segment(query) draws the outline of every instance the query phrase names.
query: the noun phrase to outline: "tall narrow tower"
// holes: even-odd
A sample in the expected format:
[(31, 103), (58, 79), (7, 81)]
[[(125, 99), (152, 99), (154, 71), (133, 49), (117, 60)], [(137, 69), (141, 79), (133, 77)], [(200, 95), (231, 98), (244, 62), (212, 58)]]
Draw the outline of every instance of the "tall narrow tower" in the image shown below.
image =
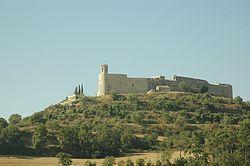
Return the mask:
[(108, 66), (107, 64), (103, 64), (102, 66), (101, 64), (101, 70), (99, 75), (98, 90), (97, 96), (99, 96), (106, 95), (107, 91), (107, 84), (108, 70)]

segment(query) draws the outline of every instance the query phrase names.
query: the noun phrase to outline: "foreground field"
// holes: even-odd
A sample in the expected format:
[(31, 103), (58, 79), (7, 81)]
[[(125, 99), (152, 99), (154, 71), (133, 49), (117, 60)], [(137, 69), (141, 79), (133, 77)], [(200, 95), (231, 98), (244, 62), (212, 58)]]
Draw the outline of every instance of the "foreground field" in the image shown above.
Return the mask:
[[(0, 165), (3, 166), (45, 166), (49, 166), (58, 165), (58, 161), (57, 158), (51, 157), (39, 157), (21, 156), (0, 156)], [(120, 160), (125, 160), (129, 158), (134, 161), (138, 158), (142, 158), (146, 160), (147, 161), (149, 160), (154, 161), (158, 160), (160, 157), (161, 156), (157, 153), (143, 153), (139, 154), (133, 154), (129, 156), (125, 157), (120, 157), (116, 158), (116, 162), (118, 162)], [(82, 166), (87, 159), (73, 159), (73, 165), (76, 166)], [(96, 162), (98, 166), (102, 164), (103, 160), (104, 159), (94, 159), (90, 161), (94, 161)]]

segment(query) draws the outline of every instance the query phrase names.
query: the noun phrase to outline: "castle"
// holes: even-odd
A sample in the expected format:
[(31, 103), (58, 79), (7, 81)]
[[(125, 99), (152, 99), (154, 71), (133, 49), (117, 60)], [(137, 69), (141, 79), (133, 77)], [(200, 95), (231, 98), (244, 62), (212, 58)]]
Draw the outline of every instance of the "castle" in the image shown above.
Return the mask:
[(140, 93), (157, 92), (161, 93), (176, 92), (182, 92), (203, 93), (207, 93), (212, 95), (225, 97), (229, 98), (233, 98), (232, 86), (228, 84), (221, 84), (221, 83), (217, 85), (213, 84), (209, 84), (209, 82), (205, 80), (178, 76), (175, 75), (172, 80), (165, 79), (165, 77), (161, 76), (153, 78), (131, 78), (124, 74), (108, 74), (108, 65), (104, 64), (101, 66), (101, 70), (99, 76), (99, 83), (97, 96), (107, 95), (113, 92), (122, 94), (135, 93)]

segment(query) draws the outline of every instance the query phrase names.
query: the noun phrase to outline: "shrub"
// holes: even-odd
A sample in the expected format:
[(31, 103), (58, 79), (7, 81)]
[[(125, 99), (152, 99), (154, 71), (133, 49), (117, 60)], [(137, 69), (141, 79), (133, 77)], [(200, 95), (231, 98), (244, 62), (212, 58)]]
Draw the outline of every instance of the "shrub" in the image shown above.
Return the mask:
[(136, 161), (136, 166), (145, 166), (145, 160), (141, 158), (138, 158)]
[(131, 159), (127, 159), (126, 162), (126, 166), (134, 166), (134, 164), (132, 160)]
[(112, 155), (111, 157), (106, 157), (104, 160), (102, 165), (105, 166), (114, 166), (115, 164), (115, 159)]
[(201, 89), (201, 93), (205, 93), (208, 92), (208, 86), (202, 86)]
[(118, 163), (118, 166), (125, 166), (125, 161), (124, 160), (120, 160)]
[(187, 92), (191, 91), (191, 89), (190, 84), (189, 84), (186, 82), (183, 81), (179, 83), (179, 86), (180, 90), (185, 91), (183, 92)]
[(243, 99), (239, 96), (238, 96), (234, 98), (234, 102), (237, 104), (241, 104), (243, 101)]
[(92, 162), (88, 160), (88, 162), (87, 160), (84, 164), (84, 166), (96, 166), (96, 162)]
[(63, 166), (68, 166), (72, 164), (72, 160), (70, 159), (71, 155), (66, 153), (61, 152), (56, 155), (56, 156), (59, 160), (59, 164)]

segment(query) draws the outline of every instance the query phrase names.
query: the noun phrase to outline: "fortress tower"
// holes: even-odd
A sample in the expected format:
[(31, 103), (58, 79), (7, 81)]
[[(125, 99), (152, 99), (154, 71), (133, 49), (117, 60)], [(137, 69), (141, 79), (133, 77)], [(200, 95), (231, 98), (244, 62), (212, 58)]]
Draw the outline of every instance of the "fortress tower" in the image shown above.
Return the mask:
[(103, 64), (102, 66), (101, 64), (101, 70), (99, 75), (98, 90), (97, 96), (99, 96), (106, 95), (107, 91), (107, 84), (108, 70), (108, 66), (107, 64)]

